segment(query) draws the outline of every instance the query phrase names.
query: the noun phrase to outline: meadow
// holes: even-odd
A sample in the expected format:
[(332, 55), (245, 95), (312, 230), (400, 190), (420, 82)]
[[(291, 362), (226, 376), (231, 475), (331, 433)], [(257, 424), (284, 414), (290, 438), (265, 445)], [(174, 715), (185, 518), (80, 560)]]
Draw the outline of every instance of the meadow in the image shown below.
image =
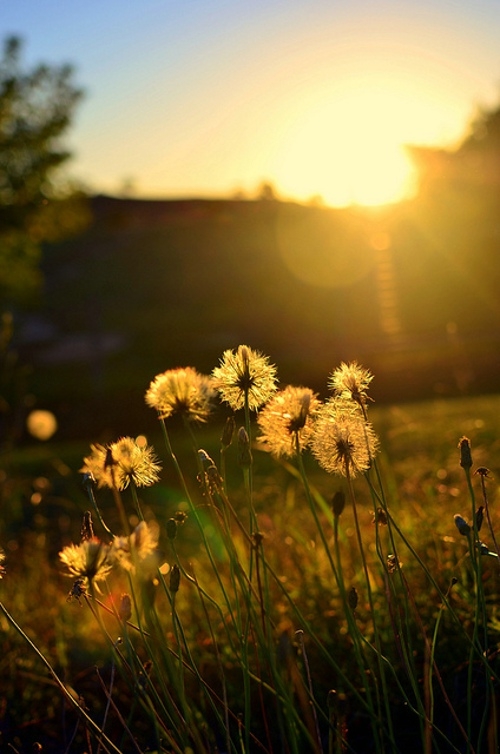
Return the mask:
[(159, 419), (155, 436), (123, 437), (106, 444), (40, 442), (10, 448), (1, 458), (3, 578), (0, 584), (0, 742), (4, 751), (83, 752), (268, 753), (471, 752), (492, 754), (498, 750), (498, 561), (496, 500), (499, 474), (500, 396), (493, 395), (380, 406), (371, 401), (372, 374), (356, 363), (342, 364), (324, 377), (325, 395), (322, 401), (311, 389), (277, 384), (275, 366), (260, 353), (242, 345), (225, 353), (209, 377), (190, 367), (159, 373), (145, 393), (146, 403)]

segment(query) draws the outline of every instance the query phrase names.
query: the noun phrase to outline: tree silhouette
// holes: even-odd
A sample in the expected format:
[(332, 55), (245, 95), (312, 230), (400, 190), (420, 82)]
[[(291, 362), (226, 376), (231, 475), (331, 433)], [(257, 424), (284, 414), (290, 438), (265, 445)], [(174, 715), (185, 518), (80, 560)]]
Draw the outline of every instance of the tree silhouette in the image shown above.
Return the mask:
[(3, 55), (0, 61), (0, 301), (4, 302), (25, 297), (35, 289), (39, 281), (38, 263), (41, 243), (46, 240), (54, 240), (82, 226), (83, 217), (82, 208), (76, 192), (58, 180), (59, 168), (70, 158), (70, 153), (63, 147), (62, 138), (70, 125), (74, 110), (83, 93), (72, 84), (73, 70), (68, 64), (58, 67), (39, 65), (26, 72), (22, 70), (21, 59), (22, 44), (18, 38), (12, 37), (4, 42)]

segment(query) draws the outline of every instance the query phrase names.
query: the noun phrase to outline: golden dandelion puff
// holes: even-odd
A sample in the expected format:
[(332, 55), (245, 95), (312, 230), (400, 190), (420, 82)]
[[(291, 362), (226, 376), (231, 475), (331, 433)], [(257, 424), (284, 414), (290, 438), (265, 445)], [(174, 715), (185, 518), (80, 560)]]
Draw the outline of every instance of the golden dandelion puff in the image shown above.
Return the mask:
[(157, 551), (159, 532), (158, 525), (154, 522), (149, 522), (141, 521), (134, 529), (129, 536), (115, 536), (112, 543), (111, 548), (112, 557), (126, 570), (133, 572), (138, 564), (142, 563), (152, 556)]
[(138, 444), (133, 438), (125, 437), (110, 445), (113, 458), (116, 462), (118, 475), (119, 489), (123, 489), (131, 483), (138, 487), (150, 486), (158, 481), (161, 467), (156, 458), (153, 448), (144, 443)]
[(365, 405), (369, 399), (367, 392), (373, 377), (369, 370), (363, 368), (355, 361), (348, 364), (342, 362), (340, 366), (334, 370), (330, 377), (329, 386), (333, 391), (335, 396), (342, 397), (353, 401), (357, 403), (361, 406)]
[(191, 367), (169, 370), (155, 377), (146, 393), (145, 398), (147, 405), (157, 410), (160, 418), (165, 419), (175, 414), (181, 414), (191, 421), (206, 422), (211, 412), (213, 403), (216, 393), (211, 377), (201, 374)]
[(257, 420), (261, 433), (258, 439), (263, 443), (265, 448), (275, 457), (291, 457), (306, 448), (311, 443), (313, 432), (313, 417), (321, 404), (316, 395), (310, 388), (288, 386), (274, 395), (259, 414)]
[(235, 351), (229, 350), (225, 351), (220, 361), (220, 366), (215, 368), (212, 373), (215, 385), (218, 390), (223, 401), (229, 404), (233, 410), (244, 408), (246, 399), (250, 410), (256, 410), (267, 402), (276, 390), (277, 375), (275, 366), (269, 363), (269, 358), (245, 345), (240, 345)]
[(98, 582), (104, 580), (112, 569), (113, 563), (110, 546), (102, 542), (98, 538), (94, 538), (85, 540), (78, 545), (72, 544), (64, 548), (59, 554), (59, 558), (66, 569), (67, 575), (73, 578), (81, 580), (85, 583)]
[(91, 477), (99, 487), (113, 487), (113, 478), (110, 466), (108, 462), (108, 450), (105, 446), (97, 444), (91, 444), (91, 453), (84, 458), (84, 465), (80, 470), (80, 472)]
[(156, 458), (153, 447), (142, 443), (138, 444), (132, 437), (124, 437), (107, 446), (97, 444), (91, 445), (91, 454), (84, 458), (84, 466), (79, 470), (85, 474), (90, 474), (99, 487), (117, 488), (122, 491), (131, 483), (138, 487), (150, 486), (158, 481), (161, 467)]
[(379, 441), (372, 427), (363, 417), (357, 407), (353, 408), (352, 402), (339, 398), (332, 398), (318, 409), (312, 442), (312, 451), (319, 463), (327, 472), (353, 478), (358, 474), (368, 470), (375, 455), (379, 448)]

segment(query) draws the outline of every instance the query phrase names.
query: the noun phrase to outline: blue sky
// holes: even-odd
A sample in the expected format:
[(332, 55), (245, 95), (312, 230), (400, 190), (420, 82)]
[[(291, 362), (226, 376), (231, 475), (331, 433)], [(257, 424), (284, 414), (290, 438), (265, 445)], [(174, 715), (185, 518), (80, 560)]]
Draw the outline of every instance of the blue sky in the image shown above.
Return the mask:
[(132, 181), (140, 196), (224, 196), (240, 190), (251, 194), (262, 180), (271, 180), (283, 196), (304, 199), (320, 193), (328, 203), (339, 205), (400, 192), (412, 181), (400, 147), (407, 142), (453, 146), (459, 140), (478, 107), (495, 105), (499, 99), (500, 67), (500, 3), (491, 1), (411, 0), (386, 1), (262, 0), (99, 0), (0, 0), (0, 27), (4, 37), (13, 33), (25, 39), (25, 62), (73, 63), (76, 82), (87, 91), (67, 140), (75, 156), (70, 167), (72, 175), (94, 191), (119, 192), (126, 181)]

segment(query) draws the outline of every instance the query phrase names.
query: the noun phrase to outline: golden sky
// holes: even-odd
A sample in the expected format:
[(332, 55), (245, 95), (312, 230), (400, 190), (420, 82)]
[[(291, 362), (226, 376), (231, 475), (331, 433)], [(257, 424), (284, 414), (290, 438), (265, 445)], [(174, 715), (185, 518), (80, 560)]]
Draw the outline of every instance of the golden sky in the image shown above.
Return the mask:
[(335, 207), (353, 203), (376, 204), (395, 200), (412, 191), (412, 174), (403, 145), (407, 143), (452, 146), (459, 141), (478, 108), (498, 104), (500, 3), (492, 0), (381, 1), (375, 0), (230, 0), (116, 0), (61, 3), (55, 0), (3, 0), (0, 22), (4, 36), (15, 34), (25, 39), (26, 62), (74, 63), (77, 82), (87, 91), (68, 141), (75, 154), (70, 172), (93, 191), (119, 193), (127, 183), (138, 195), (155, 197), (226, 196), (240, 191), (251, 197), (262, 181), (271, 181), (280, 196), (307, 201), (318, 195)]

